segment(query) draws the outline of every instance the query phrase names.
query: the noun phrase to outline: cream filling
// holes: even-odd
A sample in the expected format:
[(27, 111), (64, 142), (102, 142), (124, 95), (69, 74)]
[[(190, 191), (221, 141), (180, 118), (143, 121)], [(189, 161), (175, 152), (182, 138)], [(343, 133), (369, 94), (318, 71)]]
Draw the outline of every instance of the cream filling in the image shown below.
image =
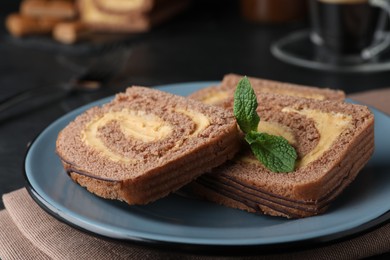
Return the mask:
[(151, 142), (160, 140), (165, 138), (172, 133), (172, 126), (163, 121), (162, 119), (155, 115), (147, 113), (143, 111), (137, 111), (126, 109), (120, 111), (107, 113), (100, 117), (96, 117), (87, 124), (81, 133), (81, 137), (83, 142), (104, 154), (113, 161), (133, 162), (134, 160), (115, 153), (110, 150), (98, 136), (98, 130), (111, 121), (118, 121), (122, 132), (127, 138), (134, 138), (146, 142)]
[[(279, 123), (275, 122), (260, 121), (258, 127), (258, 131), (264, 133), (266, 133), (272, 135), (281, 136), (285, 138), (290, 144), (296, 144), (296, 139), (294, 135), (292, 130), (288, 127)], [(242, 156), (239, 160), (250, 163), (260, 163), (258, 160), (248, 156)]]
[[(313, 120), (316, 128), (320, 136), (319, 141), (315, 148), (313, 149), (299, 160), (297, 162), (297, 169), (305, 166), (314, 161), (324, 154), (332, 145), (345, 129), (351, 124), (352, 116), (340, 113), (328, 113), (316, 110), (310, 109), (297, 110), (292, 108), (287, 107), (282, 110), (282, 112), (293, 113), (297, 113), (305, 116)], [(287, 139), (290, 144), (295, 144), (296, 140), (292, 131), (287, 127), (278, 123), (261, 121), (258, 128), (259, 131), (274, 135), (281, 136)], [(250, 157), (243, 156), (239, 159), (244, 162), (255, 163), (261, 163)]]
[(324, 154), (332, 145), (345, 129), (350, 125), (352, 120), (352, 116), (340, 113), (328, 113), (316, 110), (310, 109), (306, 109), (298, 110), (291, 108), (287, 107), (282, 110), (282, 112), (291, 112), (300, 114), (305, 116), (313, 120), (316, 128), (319, 133), (320, 137), (319, 141), (315, 148), (313, 149), (307, 154), (297, 162), (297, 168), (303, 167), (314, 161)]
[(296, 91), (287, 89), (282, 89), (268, 88), (264, 88), (262, 92), (266, 93), (270, 93), (279, 94), (290, 96), (299, 97), (311, 99), (320, 100), (324, 100), (325, 98), (325, 96), (320, 94), (315, 93), (301, 92)]
[(280, 136), (284, 137), (290, 144), (295, 144), (296, 142), (295, 136), (290, 128), (286, 126), (279, 123), (274, 122), (260, 121), (258, 127), (258, 131), (273, 135)]
[(229, 95), (229, 93), (225, 91), (219, 91), (210, 94), (202, 98), (202, 102), (206, 104), (212, 105), (217, 103), (223, 100), (224, 100), (228, 99)]
[[(118, 122), (122, 133), (128, 138), (132, 138), (143, 141), (145, 143), (158, 141), (170, 136), (173, 131), (172, 126), (156, 115), (148, 114), (143, 111), (137, 111), (126, 109), (114, 112), (113, 111), (106, 113), (100, 117), (96, 117), (89, 122), (81, 132), (81, 138), (84, 143), (105, 155), (107, 157), (116, 162), (120, 161), (122, 162), (135, 163), (134, 159), (125, 157), (110, 150), (98, 136), (98, 132), (100, 128), (105, 126), (109, 122), (114, 121)], [(195, 124), (195, 128), (189, 137), (198, 135), (202, 131), (210, 125), (210, 121), (208, 117), (198, 112), (192, 110), (176, 109), (175, 112), (183, 114), (189, 117)], [(178, 147), (181, 142), (177, 142)]]
[(210, 121), (208, 117), (201, 113), (196, 111), (191, 110), (179, 109), (175, 109), (176, 112), (183, 114), (187, 116), (194, 122), (196, 126), (194, 131), (192, 132), (190, 136), (195, 136), (206, 128), (210, 125)]
[[(285, 95), (290, 96), (301, 97), (311, 99), (320, 100), (324, 100), (325, 96), (320, 94), (314, 93), (308, 93), (293, 91), (294, 90), (269, 88), (264, 87), (266, 88), (262, 88), (261, 92), (266, 93), (273, 93)], [(212, 105), (227, 99), (229, 98), (229, 92), (225, 91), (218, 91), (211, 93), (208, 95), (203, 97), (202, 100), (203, 103)]]

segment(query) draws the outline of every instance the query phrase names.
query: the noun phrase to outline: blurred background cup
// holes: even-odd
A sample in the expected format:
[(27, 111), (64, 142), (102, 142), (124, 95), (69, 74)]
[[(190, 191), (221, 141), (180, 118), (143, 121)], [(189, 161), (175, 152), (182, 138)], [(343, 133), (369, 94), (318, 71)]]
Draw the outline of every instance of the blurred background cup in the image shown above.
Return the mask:
[(375, 57), (388, 48), (390, 44), (390, 36), (386, 29), (386, 23), (390, 14), (390, 2), (387, 0), (309, 0), (309, 5), (311, 25), (311, 30), (310, 37), (312, 42), (321, 50), (322, 56), (336, 63), (362, 63)]
[(307, 5), (306, 0), (240, 0), (241, 15), (247, 20), (252, 22), (265, 23), (281, 23), (293, 21), (300, 20), (305, 17), (307, 10)]

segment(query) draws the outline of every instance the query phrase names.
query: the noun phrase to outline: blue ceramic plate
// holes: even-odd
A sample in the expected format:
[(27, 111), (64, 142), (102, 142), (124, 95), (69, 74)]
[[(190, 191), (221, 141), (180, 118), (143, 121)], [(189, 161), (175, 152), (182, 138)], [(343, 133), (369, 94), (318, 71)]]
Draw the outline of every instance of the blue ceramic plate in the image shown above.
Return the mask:
[[(305, 242), (322, 242), (341, 238), (358, 233), (388, 220), (390, 216), (390, 162), (389, 158), (390, 150), (390, 117), (374, 109), (376, 144), (375, 154), (356, 179), (323, 215), (302, 219), (287, 220), (282, 218), (251, 214), (238, 210), (228, 208), (204, 201), (184, 197), (174, 194), (145, 206), (130, 206), (124, 203), (99, 198), (73, 182), (64, 171), (59, 159), (55, 153), (55, 142), (59, 131), (78, 115), (90, 107), (108, 102), (112, 98), (107, 98), (80, 108), (62, 117), (53, 123), (37, 137), (28, 151), (25, 162), (25, 173), (32, 196), (43, 208), (58, 218), (72, 225), (95, 234), (110, 238), (153, 244), (212, 249), (219, 248), (229, 250), (233, 248), (269, 248), (273, 246), (288, 245)], [(181, 95), (185, 95), (216, 82), (198, 82), (156, 87), (159, 89)]]

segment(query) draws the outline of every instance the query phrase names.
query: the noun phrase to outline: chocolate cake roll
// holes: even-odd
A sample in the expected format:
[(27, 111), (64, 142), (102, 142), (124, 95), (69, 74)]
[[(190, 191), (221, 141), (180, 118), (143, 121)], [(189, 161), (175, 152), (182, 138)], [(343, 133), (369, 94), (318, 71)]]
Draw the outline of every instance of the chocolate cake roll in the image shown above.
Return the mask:
[(138, 87), (131, 87), (124, 93), (118, 94), (113, 101), (100, 107), (91, 108), (79, 116), (60, 132), (56, 144), (56, 150), (66, 170), (75, 182), (85, 187), (91, 192), (104, 198), (122, 200), (130, 204), (145, 204), (163, 197), (185, 185), (204, 173), (232, 158), (238, 151), (240, 147), (240, 140), (235, 118), (231, 112), (217, 107), (205, 105), (199, 102), (153, 89)]
[[(337, 100), (342, 101), (345, 97), (345, 92), (338, 90), (334, 90), (327, 88), (322, 88), (312, 87), (288, 83), (249, 77), (249, 80), (254, 90), (257, 95), (266, 93), (270, 93), (319, 100)], [(200, 101), (207, 104), (216, 105), (228, 108), (232, 107), (234, 96), (234, 92), (239, 81), (243, 76), (235, 74), (226, 74), (224, 77), (220, 85), (208, 87), (192, 93), (189, 97)]]
[(316, 215), (324, 212), (335, 198), (354, 180), (358, 173), (370, 158), (374, 150), (374, 117), (367, 107), (348, 103), (324, 100), (305, 99), (289, 96), (266, 94), (258, 95), (259, 106), (257, 111), (261, 119), (258, 131), (285, 137), (295, 147), (298, 154), (298, 159), (295, 170), (289, 173), (274, 173), (263, 166), (253, 155), (249, 148), (245, 149), (233, 160), (219, 167), (200, 177), (189, 186), (195, 193), (207, 199), (226, 206), (259, 213), (290, 218), (298, 218)]

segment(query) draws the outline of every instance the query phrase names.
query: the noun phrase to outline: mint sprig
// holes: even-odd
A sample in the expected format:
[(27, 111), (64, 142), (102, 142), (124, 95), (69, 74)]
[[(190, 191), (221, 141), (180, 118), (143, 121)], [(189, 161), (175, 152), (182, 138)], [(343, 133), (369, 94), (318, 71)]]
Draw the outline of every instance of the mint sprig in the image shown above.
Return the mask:
[(240, 128), (244, 133), (248, 133), (251, 131), (257, 131), (258, 123), (259, 125), (260, 118), (256, 112), (257, 107), (258, 105), (256, 96), (252, 87), (247, 77), (246, 76), (240, 80), (237, 86), (234, 97), (234, 105), (233, 110), (238, 124), (239, 124)]
[(258, 105), (256, 96), (247, 77), (245, 75), (239, 82), (236, 89), (234, 97), (234, 104), (233, 111), (240, 129), (245, 133), (245, 139), (249, 144), (254, 155), (265, 167), (274, 172), (290, 172), (294, 170), (297, 154), (295, 150), (284, 137), (271, 135), (266, 133), (261, 133), (257, 131), (260, 118), (256, 111)]

